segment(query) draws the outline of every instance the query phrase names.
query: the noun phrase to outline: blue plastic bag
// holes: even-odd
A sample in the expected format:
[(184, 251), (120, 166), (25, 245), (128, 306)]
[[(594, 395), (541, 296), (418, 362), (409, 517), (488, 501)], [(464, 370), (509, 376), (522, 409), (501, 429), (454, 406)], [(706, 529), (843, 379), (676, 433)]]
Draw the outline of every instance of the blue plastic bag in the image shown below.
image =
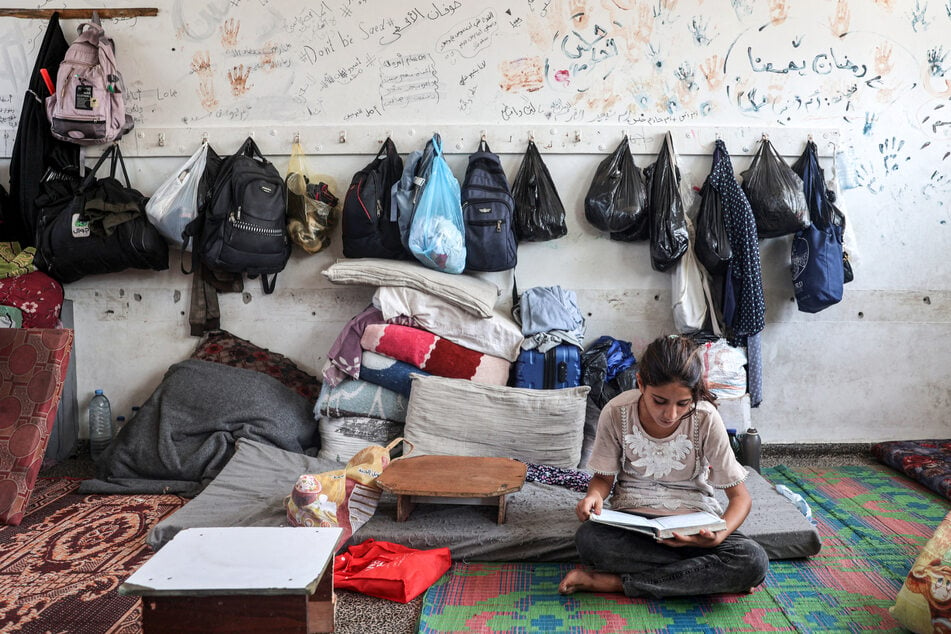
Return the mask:
[(412, 221), (409, 238), (409, 248), (412, 254), (427, 267), (447, 273), (461, 274), (466, 266), (465, 230), (461, 205), (461, 188), (442, 155), (440, 139), (433, 137), (433, 145), (435, 152), (431, 174), (423, 190)]

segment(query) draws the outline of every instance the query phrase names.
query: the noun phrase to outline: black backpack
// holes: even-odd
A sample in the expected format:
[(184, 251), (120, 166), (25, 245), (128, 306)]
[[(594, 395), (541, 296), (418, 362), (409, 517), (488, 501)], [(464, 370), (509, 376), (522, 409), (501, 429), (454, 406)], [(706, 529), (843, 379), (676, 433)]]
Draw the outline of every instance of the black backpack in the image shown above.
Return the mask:
[(270, 293), (274, 290), (277, 273), (283, 270), (290, 256), (291, 246), (286, 230), (286, 196), (284, 180), (271, 162), (264, 158), (253, 139), (249, 137), (237, 152), (223, 160), (212, 188), (208, 205), (204, 215), (199, 242), (202, 261), (210, 270), (233, 273), (245, 273), (251, 276), (261, 275), (263, 292)]
[(466, 270), (491, 272), (513, 269), (517, 262), (517, 241), (513, 224), (514, 201), (498, 156), (491, 151), (484, 140), (480, 142), (479, 150), (471, 155), (461, 189), (461, 201), (466, 234)]
[(343, 253), (346, 258), (368, 258), (405, 259), (411, 257), (403, 246), (400, 233), (398, 208), (391, 203), (391, 189), (401, 178), (403, 163), (392, 140), (387, 138), (374, 160), (361, 170), (354, 174), (344, 200), (342, 216), (342, 233)]

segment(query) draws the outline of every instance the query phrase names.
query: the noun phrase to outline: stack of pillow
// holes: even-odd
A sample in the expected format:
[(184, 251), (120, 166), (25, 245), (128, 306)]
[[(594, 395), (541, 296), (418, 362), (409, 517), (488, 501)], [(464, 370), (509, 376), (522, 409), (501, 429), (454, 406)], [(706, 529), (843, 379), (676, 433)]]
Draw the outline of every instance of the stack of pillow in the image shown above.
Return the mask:
[(468, 275), (455, 275), (434, 271), (414, 262), (368, 259), (339, 260), (323, 272), (332, 283), (376, 286), (371, 307), (351, 319), (331, 348), (323, 373), (324, 387), (315, 409), (321, 436), (321, 456), (344, 462), (365, 444), (384, 444), (401, 435), (414, 444), (417, 454), (498, 456), (574, 468), (579, 463), (587, 387), (558, 390), (533, 390), (507, 387), (512, 363), (517, 359), (523, 339), (520, 327), (509, 317), (494, 310), (500, 292), (495, 285)]

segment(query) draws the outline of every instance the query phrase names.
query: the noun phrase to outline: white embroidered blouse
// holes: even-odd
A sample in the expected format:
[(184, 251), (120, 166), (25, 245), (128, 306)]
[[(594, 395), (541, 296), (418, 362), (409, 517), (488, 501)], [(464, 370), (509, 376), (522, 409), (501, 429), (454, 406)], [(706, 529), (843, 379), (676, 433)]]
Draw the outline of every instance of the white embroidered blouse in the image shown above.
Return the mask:
[(596, 438), (588, 465), (595, 473), (615, 476), (615, 485), (609, 501), (612, 508), (657, 514), (667, 514), (700, 510), (722, 515), (723, 508), (713, 495), (713, 488), (728, 488), (746, 480), (747, 472), (734, 457), (723, 421), (715, 407), (709, 402), (701, 401), (692, 415), (682, 421), (675, 432), (666, 438), (655, 438), (648, 435), (639, 420), (636, 406), (641, 395), (639, 390), (629, 390), (609, 401), (601, 411)]

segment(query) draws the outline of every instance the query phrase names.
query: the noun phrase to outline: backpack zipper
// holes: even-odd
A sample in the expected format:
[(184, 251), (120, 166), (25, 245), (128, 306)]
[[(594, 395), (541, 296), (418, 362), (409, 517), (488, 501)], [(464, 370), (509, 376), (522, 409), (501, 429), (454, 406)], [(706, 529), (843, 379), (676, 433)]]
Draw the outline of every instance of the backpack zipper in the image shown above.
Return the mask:
[(275, 237), (284, 235), (284, 230), (265, 227), (244, 221), (240, 220), (241, 214), (241, 207), (239, 206), (236, 211), (230, 215), (229, 222), (237, 229), (261, 235)]
[(485, 227), (489, 227), (495, 224), (495, 229), (496, 233), (501, 233), (504, 221), (501, 219), (496, 220), (474, 220), (464, 223), (472, 226)]

